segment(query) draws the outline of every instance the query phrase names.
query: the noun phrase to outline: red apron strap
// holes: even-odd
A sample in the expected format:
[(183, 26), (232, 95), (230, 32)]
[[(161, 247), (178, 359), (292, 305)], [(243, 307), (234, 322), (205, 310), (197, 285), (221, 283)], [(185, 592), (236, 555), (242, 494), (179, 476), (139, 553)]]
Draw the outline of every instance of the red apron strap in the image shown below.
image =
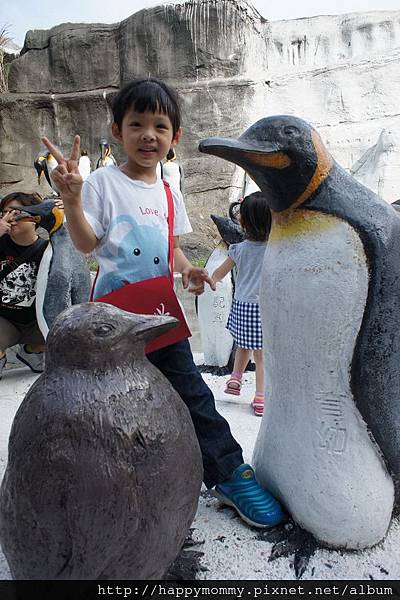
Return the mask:
[(174, 207), (172, 194), (169, 183), (163, 180), (164, 188), (166, 193), (168, 206), (168, 215), (167, 219), (168, 225), (169, 252), (169, 274), (171, 281), (172, 285), (174, 285), (174, 221)]

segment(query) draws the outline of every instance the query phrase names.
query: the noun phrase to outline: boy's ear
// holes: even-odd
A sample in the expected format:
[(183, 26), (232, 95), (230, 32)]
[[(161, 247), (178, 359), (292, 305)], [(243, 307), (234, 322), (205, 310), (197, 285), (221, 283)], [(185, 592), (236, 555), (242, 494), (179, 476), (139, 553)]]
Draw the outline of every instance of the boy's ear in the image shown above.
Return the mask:
[(113, 122), (112, 125), (112, 134), (115, 139), (120, 142), (122, 142), (122, 138), (118, 124), (115, 122)]
[(183, 132), (181, 126), (177, 131), (171, 143), (172, 147), (174, 145), (176, 145), (179, 143)]

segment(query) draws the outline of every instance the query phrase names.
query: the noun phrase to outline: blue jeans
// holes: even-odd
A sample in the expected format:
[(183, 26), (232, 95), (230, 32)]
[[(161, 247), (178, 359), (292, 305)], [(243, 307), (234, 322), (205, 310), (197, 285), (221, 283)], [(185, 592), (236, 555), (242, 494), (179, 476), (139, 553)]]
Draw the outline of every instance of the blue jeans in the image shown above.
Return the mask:
[(157, 367), (169, 381), (180, 396), (189, 409), (202, 453), (204, 474), (203, 479), (206, 486), (210, 488), (219, 483), (230, 478), (234, 470), (243, 463), (242, 449), (233, 437), (227, 422), (216, 410), (214, 397), (211, 391), (204, 381), (193, 360), (192, 354), (188, 340), (183, 340), (165, 348), (149, 353), (147, 356), (151, 363)]

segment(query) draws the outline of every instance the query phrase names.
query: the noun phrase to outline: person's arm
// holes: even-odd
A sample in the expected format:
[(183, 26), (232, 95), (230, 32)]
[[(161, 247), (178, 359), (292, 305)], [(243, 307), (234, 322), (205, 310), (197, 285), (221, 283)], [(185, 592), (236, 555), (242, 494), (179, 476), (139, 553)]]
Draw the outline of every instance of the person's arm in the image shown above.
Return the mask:
[(88, 254), (94, 250), (97, 245), (98, 241), (91, 227), (85, 217), (81, 200), (81, 193), (83, 181), (79, 171), (78, 164), (80, 153), (80, 137), (76, 134), (74, 140), (69, 159), (65, 159), (61, 152), (46, 138), (42, 138), (42, 141), (57, 161), (58, 165), (52, 172), (52, 177), (56, 185), (60, 192), (61, 199), (64, 205), (64, 209), (67, 221), (69, 234), (76, 248), (84, 254)]
[(201, 295), (204, 291), (204, 286), (205, 282), (210, 285), (211, 289), (215, 290), (215, 286), (206, 269), (198, 267), (194, 267), (186, 257), (179, 244), (179, 236), (174, 236), (174, 269), (182, 274), (182, 284), (184, 289), (189, 287), (188, 291), (196, 295)]
[(235, 262), (229, 257), (227, 257), (223, 263), (214, 271), (211, 277), (215, 284), (220, 281), (234, 268), (235, 264)]

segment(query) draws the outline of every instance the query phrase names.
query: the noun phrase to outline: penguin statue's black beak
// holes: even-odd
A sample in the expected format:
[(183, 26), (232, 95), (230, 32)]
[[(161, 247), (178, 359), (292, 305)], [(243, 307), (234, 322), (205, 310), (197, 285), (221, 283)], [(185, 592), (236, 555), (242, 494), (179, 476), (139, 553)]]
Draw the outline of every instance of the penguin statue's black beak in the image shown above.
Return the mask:
[(398, 212), (400, 212), (400, 199), (395, 201), (391, 204), (394, 209)]
[(282, 169), (290, 165), (290, 159), (285, 153), (280, 150), (280, 146), (276, 143), (272, 142), (246, 139), (242, 136), (236, 140), (234, 139), (213, 137), (202, 140), (199, 144), (199, 151), (207, 154), (211, 154), (217, 156), (234, 163), (241, 167), (248, 172), (256, 165), (275, 168)]
[(135, 315), (135, 322), (129, 331), (135, 335), (135, 339), (140, 339), (147, 342), (171, 330), (179, 325), (179, 320), (174, 317), (160, 314), (161, 315)]
[(246, 131), (238, 140), (232, 139), (212, 137), (201, 141), (199, 145), (199, 151), (208, 154), (214, 155), (234, 163), (244, 169), (262, 190), (271, 208), (278, 211), (283, 210), (288, 206), (282, 203), (282, 198), (278, 196), (275, 186), (271, 185), (271, 181), (270, 177), (271, 173), (281, 174), (285, 169), (291, 165), (291, 160), (287, 154), (283, 152), (278, 143), (266, 140), (261, 141), (252, 137)]
[(36, 205), (19, 207), (22, 213), (14, 218), (18, 221), (28, 221), (37, 223), (47, 231), (48, 231), (49, 235), (53, 234), (56, 230), (60, 228), (63, 223), (64, 217), (64, 211), (61, 209), (56, 207), (54, 201), (48, 200)]

